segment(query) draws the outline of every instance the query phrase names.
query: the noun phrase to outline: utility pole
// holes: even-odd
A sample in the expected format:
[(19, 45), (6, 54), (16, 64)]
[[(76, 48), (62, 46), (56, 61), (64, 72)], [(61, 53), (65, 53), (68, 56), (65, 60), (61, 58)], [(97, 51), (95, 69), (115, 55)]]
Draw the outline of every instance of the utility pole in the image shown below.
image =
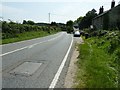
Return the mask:
[(49, 27), (48, 25), (49, 29), (48, 32), (50, 35), (50, 13), (48, 13), (49, 19)]
[(50, 22), (50, 13), (48, 13), (49, 19), (49, 24)]

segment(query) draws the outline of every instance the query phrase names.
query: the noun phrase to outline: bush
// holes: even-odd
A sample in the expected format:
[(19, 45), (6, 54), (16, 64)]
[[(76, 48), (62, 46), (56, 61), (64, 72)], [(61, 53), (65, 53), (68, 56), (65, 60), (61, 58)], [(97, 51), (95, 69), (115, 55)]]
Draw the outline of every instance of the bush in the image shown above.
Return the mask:
[[(120, 88), (120, 54), (120, 31), (108, 31), (102, 30), (100, 31), (95, 31), (91, 33), (94, 35), (91, 35), (92, 37), (86, 40), (85, 43), (85, 44), (80, 45), (80, 54), (79, 58), (78, 65), (79, 70), (77, 79), (79, 79), (78, 83), (80, 84), (76, 87), (89, 88), (102, 88), (100, 87), (107, 88), (115, 88), (119, 87)], [(95, 35), (93, 34), (94, 32), (95, 34)], [(83, 87), (82, 85), (83, 83)]]
[(25, 24), (11, 23), (7, 23), (5, 20), (2, 25), (2, 39), (14, 38), (18, 36), (18, 34), (26, 32), (37, 31), (42, 31), (50, 33), (51, 31), (55, 31), (55, 32), (59, 29), (60, 31), (60, 28), (58, 27), (53, 27), (55, 28), (48, 26), (41, 26), (33, 25), (33, 22), (29, 21), (29, 24)]

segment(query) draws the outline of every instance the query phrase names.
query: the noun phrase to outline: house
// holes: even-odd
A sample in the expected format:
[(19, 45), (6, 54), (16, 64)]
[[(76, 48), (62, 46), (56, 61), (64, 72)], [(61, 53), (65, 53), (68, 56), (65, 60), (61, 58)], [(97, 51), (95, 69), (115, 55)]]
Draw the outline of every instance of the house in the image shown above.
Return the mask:
[(97, 29), (105, 29), (103, 30), (112, 29), (119, 29), (120, 31), (120, 4), (116, 5), (118, 6), (113, 7), (109, 10), (104, 12), (96, 17), (92, 20), (92, 25)]

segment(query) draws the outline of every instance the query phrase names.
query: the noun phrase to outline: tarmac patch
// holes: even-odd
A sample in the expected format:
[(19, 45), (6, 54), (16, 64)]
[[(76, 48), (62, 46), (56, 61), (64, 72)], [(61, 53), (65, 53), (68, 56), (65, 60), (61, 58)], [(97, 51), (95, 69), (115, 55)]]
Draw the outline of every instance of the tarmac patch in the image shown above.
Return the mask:
[(29, 76), (33, 75), (40, 67), (42, 64), (43, 63), (30, 62), (25, 62), (23, 63), (11, 71), (10, 73), (16, 75)]

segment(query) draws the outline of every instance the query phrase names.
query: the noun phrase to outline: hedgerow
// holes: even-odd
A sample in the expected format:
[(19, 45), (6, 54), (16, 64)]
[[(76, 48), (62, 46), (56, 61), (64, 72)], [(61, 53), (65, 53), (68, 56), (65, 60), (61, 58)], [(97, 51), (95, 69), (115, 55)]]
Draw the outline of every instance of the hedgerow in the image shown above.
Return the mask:
[(53, 31), (58, 31), (61, 29), (59, 27), (51, 26), (43, 26), (33, 25), (25, 24), (13, 23), (9, 23), (5, 21), (3, 22), (2, 23), (2, 39), (14, 38), (18, 36), (18, 34), (24, 33), (24, 32), (39, 31), (44, 31), (49, 33)]

